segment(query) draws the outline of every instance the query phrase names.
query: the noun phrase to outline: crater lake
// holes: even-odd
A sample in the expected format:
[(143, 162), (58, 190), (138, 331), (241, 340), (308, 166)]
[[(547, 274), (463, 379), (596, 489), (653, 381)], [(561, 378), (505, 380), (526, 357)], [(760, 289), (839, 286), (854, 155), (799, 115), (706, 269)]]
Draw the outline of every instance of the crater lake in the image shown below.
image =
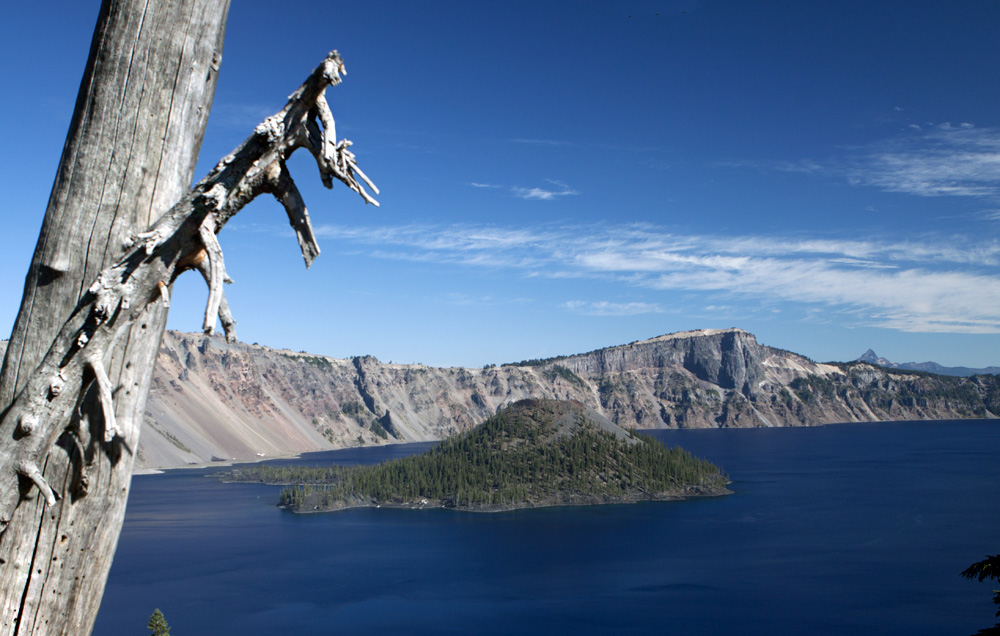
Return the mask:
[[(731, 477), (734, 495), (670, 502), (536, 509), (487, 514), (445, 510), (355, 509), (332, 513), (297, 515), (276, 508), (279, 486), (222, 483), (211, 475), (224, 466), (134, 476), (126, 520), (94, 632), (99, 636), (142, 633), (152, 611), (160, 607), (177, 636), (232, 634), (577, 634), (912, 635), (971, 634), (996, 622), (991, 583), (965, 580), (958, 574), (973, 562), (1000, 551), (1000, 422), (993, 420), (844, 424), (805, 428), (653, 431), (653, 436), (720, 465)], [(318, 453), (279, 462), (308, 465), (372, 463), (425, 450), (429, 443), (361, 448)]]

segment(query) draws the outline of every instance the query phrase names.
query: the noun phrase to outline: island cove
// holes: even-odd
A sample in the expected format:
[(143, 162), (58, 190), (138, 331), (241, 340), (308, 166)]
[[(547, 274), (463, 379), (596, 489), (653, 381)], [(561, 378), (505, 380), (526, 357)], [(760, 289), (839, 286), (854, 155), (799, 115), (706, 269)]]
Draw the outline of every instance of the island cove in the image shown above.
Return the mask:
[(319, 512), (361, 507), (445, 508), (484, 512), (566, 505), (586, 505), (671, 500), (694, 496), (727, 495), (727, 476), (714, 464), (694, 457), (678, 447), (669, 448), (653, 438), (618, 426), (578, 401), (523, 400), (505, 408), (470, 431), (449, 438), (425, 453), (369, 466), (282, 467), (263, 464), (235, 468), (221, 475), (224, 480), (289, 485), (281, 492), (280, 505), (294, 512)]

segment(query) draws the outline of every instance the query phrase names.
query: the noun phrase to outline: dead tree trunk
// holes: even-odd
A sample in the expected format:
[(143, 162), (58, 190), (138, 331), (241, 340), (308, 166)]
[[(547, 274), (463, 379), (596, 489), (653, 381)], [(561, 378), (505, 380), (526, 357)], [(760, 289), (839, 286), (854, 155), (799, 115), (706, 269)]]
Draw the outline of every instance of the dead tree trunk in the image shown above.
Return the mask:
[[(86, 70), (36, 250), (27, 275), (23, 299), (0, 377), (0, 407), (7, 412), (99, 272), (121, 258), (128, 236), (147, 227), (188, 192), (216, 84), (229, 0), (104, 0), (99, 16)], [(27, 498), (5, 516), (0, 545), (0, 634), (88, 634), (92, 630), (121, 526), (148, 388), (168, 311), (162, 305), (148, 312), (138, 324), (121, 334), (103, 362), (114, 394), (114, 412), (121, 433), (111, 444), (91, 435), (92, 421), (101, 419), (97, 385), (67, 411), (55, 446), (49, 444), (36, 467), (42, 477), (64, 494), (54, 506), (47, 506), (44, 497)], [(6, 420), (0, 430), (0, 446), (11, 447), (23, 432)], [(26, 494), (25, 476), (13, 482), (5, 481), (0, 490)], [(85, 420), (76, 433), (66, 432), (70, 419), (79, 415)]]
[[(326, 88), (338, 85), (346, 69), (335, 50), (316, 68), (281, 111), (263, 121), (241, 145), (151, 225), (160, 198), (158, 179), (143, 175), (136, 191), (118, 188), (106, 194), (108, 180), (129, 180), (137, 138), (121, 145), (112, 133), (112, 150), (96, 168), (109, 176), (98, 195), (89, 194), (97, 206), (111, 200), (109, 218), (98, 216), (78, 226), (74, 217), (60, 221), (46, 220), (28, 280), (19, 328), (44, 334), (47, 352), (37, 345), (35, 332), (11, 341), (4, 373), (6, 409), (0, 415), (0, 596), (4, 634), (88, 634), (92, 626), (122, 521), (143, 409), (170, 298), (169, 289), (177, 274), (197, 268), (210, 285), (204, 331), (211, 333), (219, 317), (229, 338), (235, 337), (221, 284), (229, 282), (216, 235), (228, 220), (258, 195), (269, 192), (282, 203), (295, 230), (307, 267), (319, 252), (305, 206), (285, 162), (297, 148), (306, 148), (315, 158), (323, 183), (329, 188), (337, 178), (369, 203), (378, 204), (364, 188), (379, 192), (357, 165), (349, 140), (337, 141), (334, 118), (325, 97)], [(77, 151), (73, 140), (92, 123), (105, 135), (98, 118), (127, 119), (131, 113), (112, 110), (89, 117), (90, 101), (82, 98), (53, 196), (58, 204), (67, 173), (90, 161), (87, 148)], [(217, 60), (212, 50), (202, 50), (204, 58), (182, 58), (173, 77), (189, 78), (193, 92), (199, 80), (212, 82)], [(66, 302), (52, 301), (44, 316), (35, 316), (43, 290), (71, 275), (73, 261), (87, 255)], [(95, 44), (91, 61), (108, 59), (128, 68), (117, 103), (124, 104), (135, 63), (125, 65), (119, 52), (102, 59), (102, 44)], [(168, 115), (176, 108), (187, 118), (207, 116), (207, 109), (178, 98), (169, 103)], [(66, 230), (89, 238), (80, 246), (60, 247), (58, 239)], [(205, 9), (192, 17), (192, 24), (207, 20), (209, 0), (192, 0), (190, 5)], [(142, 111), (121, 134), (126, 135), (144, 129)], [(220, 45), (226, 7), (221, 7), (216, 35), (214, 53)], [(148, 217), (135, 214), (120, 222), (127, 209), (150, 210)], [(199, 62), (208, 64), (189, 76), (184, 69)], [(114, 4), (103, 16), (101, 25), (117, 15)], [(165, 153), (170, 135), (169, 125), (160, 137)], [(115, 153), (120, 147), (126, 166), (119, 166)], [(90, 168), (80, 179), (86, 183), (93, 174)], [(177, 144), (190, 142), (181, 132)], [(87, 73), (92, 83), (99, 71)]]

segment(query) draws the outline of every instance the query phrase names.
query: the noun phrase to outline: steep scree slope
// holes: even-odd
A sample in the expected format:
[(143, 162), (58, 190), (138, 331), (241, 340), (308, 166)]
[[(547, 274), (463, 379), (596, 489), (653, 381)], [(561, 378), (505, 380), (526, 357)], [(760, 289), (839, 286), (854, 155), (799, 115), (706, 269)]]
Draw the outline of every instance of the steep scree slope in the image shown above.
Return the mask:
[(578, 400), (620, 426), (645, 428), (795, 426), (851, 421), (993, 417), (1000, 415), (1000, 376), (951, 377), (882, 368), (865, 363), (819, 364), (791, 352), (760, 345), (751, 333), (738, 329), (681, 332), (583, 354), (475, 369), (388, 364), (369, 356), (343, 360), (168, 331), (165, 335), (149, 400), (138, 465), (145, 468), (180, 466), (220, 459), (248, 459), (365, 444), (436, 440), (469, 428), (494, 414), (499, 406), (529, 398)]

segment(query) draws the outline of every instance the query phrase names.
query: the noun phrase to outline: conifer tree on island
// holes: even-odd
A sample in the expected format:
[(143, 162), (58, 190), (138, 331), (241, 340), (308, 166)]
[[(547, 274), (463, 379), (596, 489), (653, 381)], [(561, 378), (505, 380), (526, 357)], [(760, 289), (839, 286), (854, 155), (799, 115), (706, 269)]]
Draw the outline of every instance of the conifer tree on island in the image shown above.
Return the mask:
[(94, 624), (123, 519), (146, 399), (176, 276), (189, 269), (198, 269), (210, 287), (204, 330), (211, 335), (219, 319), (229, 339), (235, 338), (234, 323), (221, 284), (229, 281), (216, 235), (231, 217), (259, 194), (270, 193), (286, 208), (307, 266), (319, 253), (306, 208), (284, 161), (298, 148), (306, 148), (314, 157), (327, 188), (337, 179), (377, 206), (365, 187), (379, 192), (358, 168), (348, 140), (336, 140), (333, 115), (325, 97), (326, 88), (339, 84), (345, 72), (341, 57), (333, 51), (290, 98), (285, 108), (259, 125), (242, 144), (191, 190), (192, 178), (219, 71), (229, 0), (103, 0), (77, 102), (0, 377), (0, 635), (89, 635)]
[(147, 623), (147, 629), (151, 631), (153, 636), (170, 636), (170, 627), (160, 609), (156, 608)]

